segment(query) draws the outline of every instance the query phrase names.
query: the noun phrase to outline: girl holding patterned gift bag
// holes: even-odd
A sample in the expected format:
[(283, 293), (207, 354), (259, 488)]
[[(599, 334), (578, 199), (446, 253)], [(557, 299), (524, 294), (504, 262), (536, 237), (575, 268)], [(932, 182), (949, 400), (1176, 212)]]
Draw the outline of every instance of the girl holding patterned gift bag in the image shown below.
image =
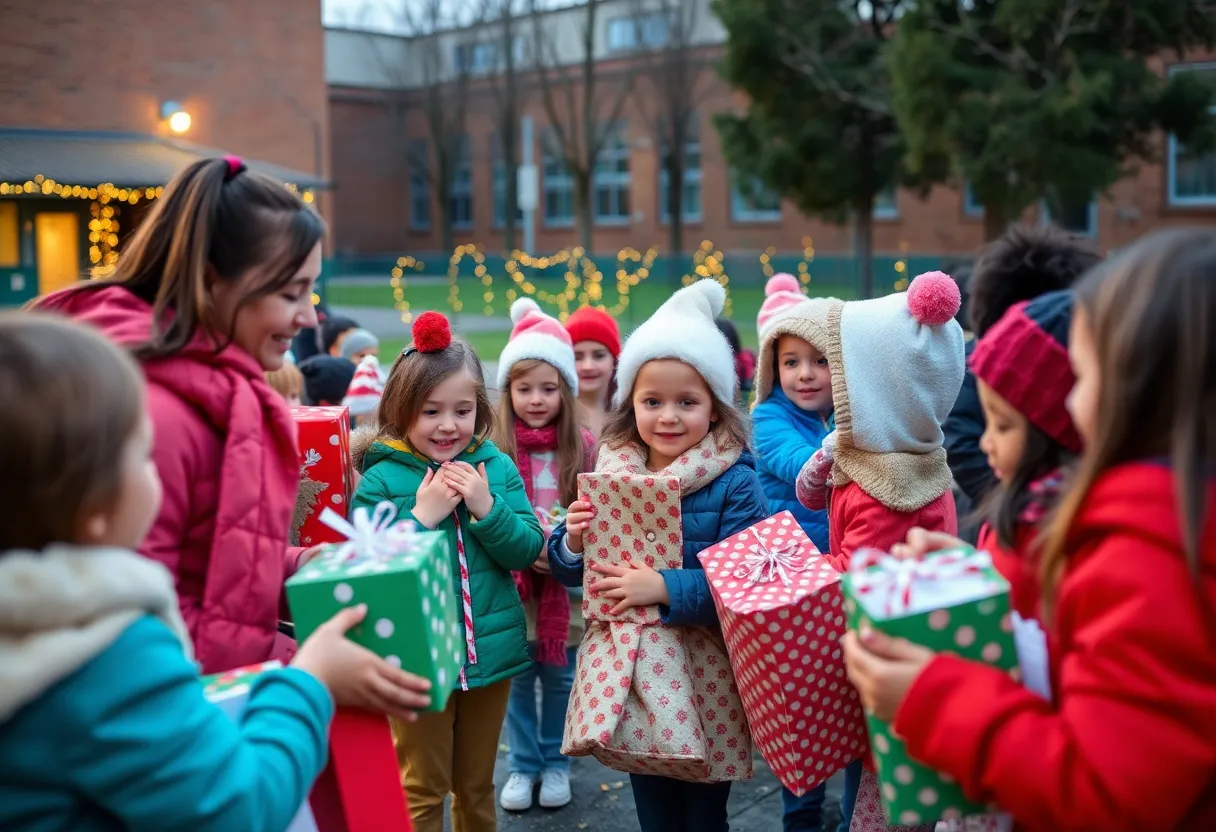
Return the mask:
[[(1047, 657), (1034, 672), (1050, 680), (1050, 700), (998, 671), (870, 632), (845, 637), (850, 674), (866, 705), (903, 737), (910, 755), (956, 778), (972, 798), (993, 802), (1012, 815), (1018, 830), (1209, 830), (1216, 827), (1216, 576), (1216, 291), (1216, 234), (1206, 230), (1178, 230), (1152, 234), (1091, 271), (1076, 287), (1068, 354), (1077, 379), (1067, 404), (1085, 448), (1046, 531), (1038, 566)], [(894, 554), (911, 557), (952, 543), (917, 530)]]
[(615, 368), (621, 349), (620, 333), (616, 321), (602, 308), (584, 306), (572, 313), (564, 323), (572, 341), (578, 373), (578, 401), (584, 425), (597, 437), (600, 433), (604, 420), (608, 413), (616, 389)]
[(266, 671), (252, 685), (245, 714), (238, 724), (205, 697), (169, 569), (133, 551), (155, 521), (161, 498), (145, 386), (135, 361), (92, 329), (45, 315), (0, 314), (0, 417), (0, 468), (17, 483), (0, 506), (0, 828), (8, 830), (188, 829), (203, 832), (287, 830), (324, 766), (334, 705), (388, 712), (413, 720), (412, 708), (428, 706), (427, 682), (392, 666), (343, 635), (365, 616), (365, 609), (344, 609), (306, 639), (288, 668)]
[(165, 489), (162, 507), (139, 551), (173, 571), (183, 615), (204, 673), (220, 672), (273, 659), (288, 661), (295, 643), (278, 632), (283, 584), (296, 570), (303, 552), (287, 544), (299, 483), (299, 457), (295, 424), (284, 401), (267, 383), (263, 373), (281, 368), (294, 335), (317, 324), (311, 294), (322, 267), (323, 220), (281, 182), (250, 170), (236, 157), (196, 161), (173, 179), (124, 248), (112, 279), (85, 282), (40, 299), (36, 305), (97, 327), (138, 358), (148, 386), (147, 407), (155, 429), (153, 455)]
[[(657, 604), (664, 625), (675, 627), (717, 627), (717, 616), (707, 580), (696, 555), (702, 550), (768, 517), (768, 509), (747, 447), (742, 415), (734, 408), (735, 372), (729, 344), (714, 323), (725, 301), (725, 289), (714, 280), (702, 280), (677, 292), (629, 337), (621, 353), (614, 409), (605, 423), (596, 470), (600, 472), (637, 473), (680, 478), (684, 568), (659, 571), (634, 563), (632, 568), (592, 565), (599, 576), (590, 588), (616, 604), (614, 612)], [(691, 783), (655, 775), (630, 774), (642, 832), (725, 832), (730, 782)], [(550, 536), (549, 557), (554, 574), (569, 587), (583, 585), (583, 533), (589, 529), (595, 509), (578, 500), (571, 504), (566, 522)]]
[[(576, 398), (580, 383), (570, 335), (554, 317), (544, 314), (534, 301), (522, 297), (512, 305), (511, 316), (515, 326), (498, 362), (498, 388), (503, 392), (495, 432), (496, 445), (515, 460), (531, 502), (546, 533), (565, 515), (565, 507), (577, 498), (577, 474), (593, 469), (594, 436), (579, 426)], [(541, 779), (540, 806), (555, 809), (570, 803), (569, 758), (561, 754), (561, 743), (579, 643), (584, 630), (581, 605), (572, 603), (570, 591), (551, 576), (544, 547), (533, 569), (514, 573), (528, 622), (528, 635), (534, 658), (529, 670), (513, 679), (507, 715), (510, 776), (499, 797), (503, 809), (520, 812), (532, 807), (534, 784)], [(536, 688), (542, 688), (538, 720)]]
[(487, 438), (494, 420), (479, 359), (466, 343), (453, 337), (446, 317), (426, 311), (413, 322), (413, 344), (394, 361), (380, 404), (378, 435), (358, 461), (363, 473), (351, 505), (373, 508), (386, 499), (396, 505), (398, 516), (447, 535), (453, 565), (453, 596), (463, 607), (462, 629), (468, 660), (443, 713), (423, 713), (415, 724), (392, 720), (399, 765), (417, 832), (442, 832), (446, 796), (453, 794), (453, 827), (464, 832), (493, 832), (496, 828), (493, 775), (499, 736), (507, 707), (511, 677), (529, 670), (525, 617), (511, 572), (531, 568), (546, 541), (515, 464)]

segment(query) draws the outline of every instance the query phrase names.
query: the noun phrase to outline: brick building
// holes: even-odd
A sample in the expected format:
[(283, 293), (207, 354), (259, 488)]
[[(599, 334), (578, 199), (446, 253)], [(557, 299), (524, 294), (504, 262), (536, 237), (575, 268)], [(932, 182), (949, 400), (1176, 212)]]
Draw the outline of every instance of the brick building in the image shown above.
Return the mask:
[[(336, 250), (354, 259), (403, 254), (436, 255), (440, 248), (440, 211), (450, 212), (455, 243), (476, 242), (495, 252), (503, 246), (504, 170), (496, 140), (496, 92), (504, 50), (500, 24), (456, 28), (434, 37), (399, 37), (331, 27), (325, 34), (331, 118)], [(713, 114), (743, 104), (711, 69), (726, 34), (703, 0), (702, 4), (686, 43), (710, 68), (704, 75), (697, 113), (697, 139), (688, 146), (685, 250), (706, 239), (727, 252), (798, 252), (809, 235), (819, 255), (847, 255), (853, 247), (850, 228), (802, 217), (794, 207), (767, 196), (746, 200), (733, 183), (712, 123)], [(1190, 157), (1168, 137), (1160, 137), (1163, 164), (1145, 164), (1091, 203), (1072, 207), (1056, 222), (1107, 249), (1117, 248), (1158, 226), (1212, 222), (1216, 217), (1216, 157)], [(659, 151), (636, 95), (624, 103), (595, 175), (594, 251), (608, 254), (625, 247), (668, 246)], [(548, 118), (528, 51), (546, 37), (554, 64), (576, 69), (583, 56), (581, 29), (587, 19), (584, 8), (577, 5), (546, 12), (536, 35), (531, 22), (519, 22), (521, 111), (537, 123), (533, 156), (539, 167), (539, 205), (535, 218), (535, 254), (545, 254), (575, 243), (569, 177), (544, 139)], [(924, 199), (906, 191), (891, 195), (875, 208), (874, 250), (877, 256), (939, 258), (971, 255), (984, 240), (983, 210), (972, 202), (964, 182), (957, 187), (937, 187)], [(614, 79), (649, 55), (663, 48), (671, 29), (648, 16), (639, 0), (602, 1), (593, 36), (595, 61), (609, 98)], [(427, 93), (436, 77), (451, 88), (463, 70), (467, 84), (466, 115), (447, 205), (440, 205), (426, 169), (434, 158), (427, 118)], [(1216, 72), (1216, 63), (1196, 62), (1162, 70)], [(1031, 221), (1049, 221), (1045, 207), (1028, 213)], [(569, 100), (581, 101), (577, 87)]]
[(103, 266), (167, 179), (198, 156), (233, 153), (303, 189), (307, 197), (328, 178), (329, 127), (320, 0), (211, 0), (205, 3), (173, 3), (139, 0), (105, 4), (78, 0), (0, 0), (0, 304), (14, 303), (76, 279), (85, 267)]

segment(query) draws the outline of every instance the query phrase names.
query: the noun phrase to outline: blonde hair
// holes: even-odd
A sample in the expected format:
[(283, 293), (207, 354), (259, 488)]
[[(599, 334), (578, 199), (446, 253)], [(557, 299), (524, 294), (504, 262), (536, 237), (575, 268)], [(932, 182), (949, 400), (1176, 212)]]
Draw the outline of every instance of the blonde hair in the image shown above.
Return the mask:
[[(558, 377), (561, 402), (561, 409), (557, 418), (557, 451), (559, 470), (558, 482), (562, 503), (567, 505), (577, 499), (577, 476), (584, 471), (586, 452), (578, 419), (577, 401), (572, 389), (559, 372)], [(515, 431), (518, 418), (515, 413), (510, 387), (518, 377), (540, 366), (553, 366), (539, 359), (524, 359), (512, 365), (505, 390), (500, 391), (499, 411), (493, 434), (495, 445), (515, 461), (518, 453)]]
[(265, 378), (268, 384), (281, 396), (287, 400), (295, 399), (299, 401), (303, 393), (303, 375), (295, 365), (285, 361), (280, 369), (265, 372)]

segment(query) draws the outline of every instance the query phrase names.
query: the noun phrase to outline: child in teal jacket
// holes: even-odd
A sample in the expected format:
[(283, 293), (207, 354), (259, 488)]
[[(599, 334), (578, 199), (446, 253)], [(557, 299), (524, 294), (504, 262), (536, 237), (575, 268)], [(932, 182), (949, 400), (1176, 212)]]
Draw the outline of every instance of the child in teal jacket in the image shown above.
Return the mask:
[[(293, 820), (325, 763), (328, 728), (335, 703), (384, 709), (409, 719), (430, 700), (418, 693), (427, 683), (394, 668), (342, 635), (366, 611), (347, 610), (320, 628), (298, 651), (291, 667), (267, 673), (253, 685), (244, 717), (238, 725), (205, 699), (169, 570), (135, 553), (161, 505), (160, 481), (150, 455), (152, 438), (139, 370), (130, 358), (91, 329), (37, 314), (0, 315), (0, 418), (0, 469), (17, 484), (0, 503), (0, 830), (48, 830), (190, 829), (199, 832), (283, 832)], [(391, 690), (391, 702), (378, 698), (377, 689)]]

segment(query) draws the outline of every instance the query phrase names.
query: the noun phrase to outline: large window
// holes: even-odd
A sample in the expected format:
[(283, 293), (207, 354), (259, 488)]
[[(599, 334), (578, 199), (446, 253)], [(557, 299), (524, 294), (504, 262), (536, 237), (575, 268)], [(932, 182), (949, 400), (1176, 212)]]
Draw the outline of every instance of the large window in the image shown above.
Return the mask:
[(970, 182), (964, 182), (963, 189), (963, 213), (969, 217), (981, 217), (985, 214), (983, 206), (978, 200), (971, 186)]
[(468, 135), (462, 135), (457, 140), (452, 166), (452, 178), (449, 197), (449, 216), (453, 228), (464, 229), (472, 228), (473, 222), (473, 190), (471, 148)]
[(873, 219), (898, 219), (899, 215), (897, 191), (894, 187), (889, 187), (878, 193), (875, 197), (872, 212)]
[[(503, 154), (503, 149), (498, 136), (494, 134), (491, 138), (492, 146), (492, 191), (494, 214), (494, 227), (499, 228), (505, 227), (507, 214), (508, 178), (508, 167)], [(517, 227), (523, 220), (523, 213), (517, 205), (515, 209)]]
[(671, 16), (663, 11), (653, 11), (634, 16), (608, 19), (606, 31), (606, 44), (609, 52), (625, 52), (662, 47), (668, 44), (671, 38), (672, 22)]
[(627, 223), (630, 218), (630, 151), (624, 125), (613, 125), (609, 129), (597, 159), (593, 179), (594, 215), (597, 223), (614, 224)]
[(410, 141), (409, 162), (410, 166), (409, 181), (410, 227), (416, 230), (428, 230), (431, 226), (431, 209), (429, 171), (430, 167), (429, 156), (429, 142), (425, 139), (415, 139)]
[(1051, 223), (1070, 233), (1093, 238), (1097, 236), (1098, 230), (1098, 208), (1096, 200), (1092, 199), (1084, 203), (1064, 203), (1057, 214), (1051, 210), (1050, 201), (1044, 200), (1041, 204), (1041, 217), (1045, 223)]
[[(506, 62), (502, 55), (502, 43), (491, 41), (459, 43), (454, 47), (454, 64), (457, 72), (472, 75), (486, 75), (497, 71)], [(523, 36), (517, 35), (512, 38), (514, 57), (513, 63), (518, 66), (526, 62), (526, 45)]]
[(573, 181), (560, 150), (560, 144), (555, 134), (550, 131), (545, 133), (542, 142), (543, 192), (545, 225), (552, 227), (567, 227), (573, 224)]
[(775, 222), (781, 220), (781, 200), (778, 194), (765, 186), (758, 180), (751, 180), (745, 189), (737, 182), (732, 182), (731, 197), (731, 218), (738, 222)]
[[(699, 222), (702, 218), (702, 163), (699, 130), (694, 119), (691, 123), (691, 130), (685, 144), (681, 213), (684, 222)], [(660, 158), (659, 189), (659, 213), (663, 223), (670, 221), (670, 214), (668, 200), (670, 175), (667, 166), (661, 162), (668, 155), (665, 141)]]
[[(1201, 153), (1191, 151), (1171, 134), (1168, 139), (1167, 156), (1168, 204), (1181, 206), (1196, 205), (1216, 205), (1216, 153)], [(1204, 81), (1216, 85), (1216, 62), (1173, 66), (1169, 72), (1197, 72)]]

